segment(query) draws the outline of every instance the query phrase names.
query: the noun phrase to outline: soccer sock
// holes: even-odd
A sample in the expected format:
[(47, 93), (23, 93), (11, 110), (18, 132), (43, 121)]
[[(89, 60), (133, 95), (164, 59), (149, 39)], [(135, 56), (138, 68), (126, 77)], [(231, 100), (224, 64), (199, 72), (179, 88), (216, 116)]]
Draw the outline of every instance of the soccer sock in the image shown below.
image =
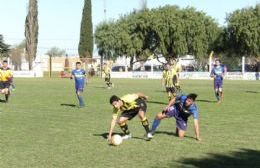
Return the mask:
[(221, 91), (219, 91), (219, 97), (222, 98), (223, 94), (223, 92)]
[(219, 95), (218, 91), (214, 93), (216, 94), (215, 95), (218, 101), (219, 101)]
[(145, 129), (146, 133), (149, 133), (150, 131), (149, 127), (149, 123), (146, 117), (144, 117), (144, 118), (141, 122), (143, 126)]
[(5, 94), (5, 98), (6, 102), (8, 102), (9, 96), (9, 94)]
[(121, 130), (125, 133), (123, 134), (129, 135), (130, 133), (130, 131), (128, 129), (128, 125), (125, 123), (124, 123), (120, 124), (120, 126)]
[(152, 133), (154, 133), (159, 125), (160, 124), (160, 120), (155, 118), (153, 122), (152, 129)]
[(80, 107), (81, 106), (85, 106), (84, 101), (82, 96), (77, 95), (79, 102)]

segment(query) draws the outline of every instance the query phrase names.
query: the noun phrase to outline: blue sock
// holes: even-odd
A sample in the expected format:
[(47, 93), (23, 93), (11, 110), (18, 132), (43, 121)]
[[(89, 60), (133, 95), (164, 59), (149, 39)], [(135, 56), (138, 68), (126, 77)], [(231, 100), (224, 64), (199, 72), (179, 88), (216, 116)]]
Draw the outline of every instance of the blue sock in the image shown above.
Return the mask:
[(82, 107), (83, 106), (85, 106), (84, 101), (82, 96), (77, 95), (79, 101), (79, 105)]
[(154, 119), (151, 132), (154, 133), (159, 125), (160, 124), (160, 120), (158, 119)]

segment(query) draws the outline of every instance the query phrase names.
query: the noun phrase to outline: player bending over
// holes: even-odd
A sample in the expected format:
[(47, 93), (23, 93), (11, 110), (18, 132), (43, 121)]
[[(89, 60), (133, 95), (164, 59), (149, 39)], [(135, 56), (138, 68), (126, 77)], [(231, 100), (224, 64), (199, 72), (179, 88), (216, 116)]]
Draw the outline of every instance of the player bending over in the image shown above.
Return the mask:
[(192, 115), (194, 119), (194, 126), (196, 138), (199, 142), (201, 140), (200, 137), (199, 129), (198, 116), (198, 112), (196, 104), (194, 103), (197, 96), (197, 94), (191, 94), (187, 95), (183, 95), (175, 97), (170, 101), (168, 105), (163, 111), (158, 113), (155, 118), (152, 127), (152, 134), (154, 134), (162, 119), (174, 117), (176, 121), (176, 135), (182, 138), (186, 135), (185, 134), (187, 127), (188, 118)]
[(149, 127), (149, 123), (145, 115), (147, 108), (146, 102), (145, 101), (148, 97), (141, 93), (136, 93), (138, 94), (128, 94), (120, 98), (119, 97), (115, 95), (111, 96), (110, 100), (110, 104), (114, 107), (113, 110), (113, 114), (110, 126), (108, 138), (109, 142), (111, 142), (111, 139), (114, 128), (117, 122), (124, 134), (123, 139), (129, 139), (131, 138), (131, 134), (128, 128), (127, 121), (132, 119), (133, 118), (137, 115), (138, 115), (144, 128), (145, 129), (147, 138), (150, 139), (152, 138), (152, 134), (150, 132)]

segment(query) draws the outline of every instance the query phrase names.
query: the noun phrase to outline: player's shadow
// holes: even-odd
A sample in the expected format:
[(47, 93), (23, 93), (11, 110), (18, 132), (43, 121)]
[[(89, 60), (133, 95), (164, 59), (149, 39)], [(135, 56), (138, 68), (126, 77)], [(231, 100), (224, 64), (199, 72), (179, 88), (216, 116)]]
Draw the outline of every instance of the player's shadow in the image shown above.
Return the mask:
[(260, 92), (256, 91), (246, 91), (246, 93), (252, 93), (256, 94), (260, 93)]
[[(106, 139), (107, 139), (107, 138), (109, 134), (110, 133), (103, 133), (99, 134), (93, 134), (93, 136), (103, 137), (101, 138)], [(114, 133), (111, 135), (117, 134), (121, 136), (123, 136), (123, 133)]]
[(60, 106), (73, 107), (78, 107), (74, 104), (69, 104), (63, 103), (59, 105), (62, 105)]
[[(182, 161), (176, 161), (184, 165), (183, 166), (183, 167), (187, 167), (208, 168), (259, 168), (260, 166), (260, 152), (259, 150), (245, 149), (241, 149), (238, 151), (234, 151), (229, 153), (223, 154), (221, 154), (209, 153), (207, 157), (201, 158), (184, 158)], [(175, 163), (171, 163), (170, 162), (169, 167), (174, 167)]]
[(158, 104), (167, 105), (169, 104), (165, 102), (153, 101), (147, 101), (147, 103)]
[(91, 86), (95, 88), (100, 88), (104, 89), (108, 87), (105, 86)]
[(195, 101), (199, 102), (212, 103), (216, 103), (218, 101), (214, 100), (207, 100), (203, 99), (199, 99)]
[(0, 99), (0, 103), (6, 103), (6, 100), (4, 100)]
[[(157, 131), (156, 130), (155, 135), (158, 134), (165, 134), (166, 135), (178, 137), (176, 133), (175, 132), (163, 131)], [(196, 138), (191, 136), (185, 135), (185, 137), (183, 138), (196, 139)]]
[[(98, 136), (104, 138), (102, 139), (107, 139), (108, 135), (108, 133), (103, 133), (101, 134), (93, 134), (93, 136)], [(145, 137), (141, 138), (143, 137), (132, 137), (132, 139), (144, 140), (147, 141), (147, 139)], [(121, 136), (125, 136), (124, 135), (123, 133), (116, 133), (116, 132), (111, 135), (113, 135), (117, 134)]]

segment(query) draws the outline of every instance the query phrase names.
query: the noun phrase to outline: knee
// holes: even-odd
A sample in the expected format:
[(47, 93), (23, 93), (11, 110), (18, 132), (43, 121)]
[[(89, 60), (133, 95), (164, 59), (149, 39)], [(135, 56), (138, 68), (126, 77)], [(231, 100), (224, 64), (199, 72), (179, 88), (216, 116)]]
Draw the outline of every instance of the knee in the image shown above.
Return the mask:
[(157, 114), (155, 118), (158, 120), (159, 120), (163, 119), (163, 115), (160, 113), (158, 114)]

